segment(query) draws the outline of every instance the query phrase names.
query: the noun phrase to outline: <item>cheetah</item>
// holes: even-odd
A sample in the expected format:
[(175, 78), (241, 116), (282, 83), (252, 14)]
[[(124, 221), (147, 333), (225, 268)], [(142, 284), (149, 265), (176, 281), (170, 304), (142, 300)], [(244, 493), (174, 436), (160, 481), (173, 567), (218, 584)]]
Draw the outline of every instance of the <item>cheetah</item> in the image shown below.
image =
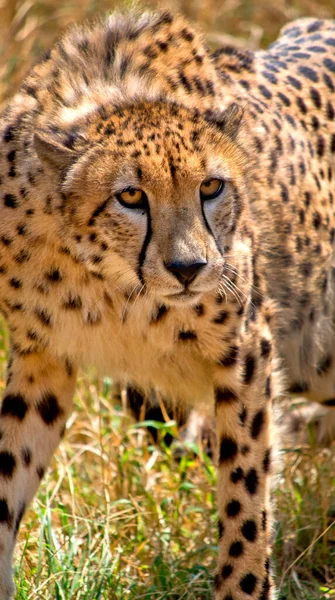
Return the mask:
[(92, 365), (146, 394), (155, 389), (176, 404), (199, 407), (215, 417), (218, 448), (219, 557), (215, 580), (216, 600), (272, 599), (274, 595), (270, 564), (271, 513), (270, 482), (274, 444), (271, 403), (281, 392), (300, 393), (330, 408), (335, 405), (334, 338), (334, 249), (335, 59), (335, 22), (303, 19), (286, 26), (270, 49), (253, 53), (226, 46), (211, 54), (200, 33), (181, 16), (165, 12), (137, 14), (115, 13), (91, 27), (74, 27), (33, 68), (3, 114), (1, 124), (0, 308), (8, 321), (11, 337), (11, 354), (0, 414), (0, 600), (10, 600), (14, 593), (10, 563), (18, 527), (59, 442), (71, 410), (78, 366)]

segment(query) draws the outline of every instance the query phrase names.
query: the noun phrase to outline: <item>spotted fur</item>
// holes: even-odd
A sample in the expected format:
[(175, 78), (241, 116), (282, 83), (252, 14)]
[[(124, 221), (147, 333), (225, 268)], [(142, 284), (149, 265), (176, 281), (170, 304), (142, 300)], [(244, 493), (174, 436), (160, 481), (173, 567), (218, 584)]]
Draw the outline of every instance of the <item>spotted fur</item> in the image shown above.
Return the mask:
[[(0, 600), (8, 600), (14, 596), (10, 563), (16, 533), (22, 517), (64, 432), (64, 425), (70, 413), (78, 366), (92, 364), (146, 393), (154, 388), (175, 403), (200, 406), (216, 417), (218, 447), (219, 556), (215, 584), (217, 600), (271, 599), (273, 594), (269, 565), (271, 528), (270, 479), (273, 441), (271, 403), (282, 387), (333, 406), (335, 394), (333, 339), (335, 265), (334, 258), (333, 162), (335, 150), (335, 23), (305, 19), (285, 27), (279, 40), (265, 52), (248, 53), (225, 47), (211, 55), (200, 34), (180, 16), (161, 14), (116, 14), (90, 29), (73, 28), (31, 71), (3, 114), (1, 124), (0, 308), (7, 318), (12, 338), (12, 351), (0, 414)], [(130, 187), (144, 189), (149, 203), (135, 210), (119, 202), (121, 191)], [(217, 200), (200, 201), (200, 184), (210, 177), (226, 182)], [(201, 271), (185, 286), (175, 272), (201, 263)]]

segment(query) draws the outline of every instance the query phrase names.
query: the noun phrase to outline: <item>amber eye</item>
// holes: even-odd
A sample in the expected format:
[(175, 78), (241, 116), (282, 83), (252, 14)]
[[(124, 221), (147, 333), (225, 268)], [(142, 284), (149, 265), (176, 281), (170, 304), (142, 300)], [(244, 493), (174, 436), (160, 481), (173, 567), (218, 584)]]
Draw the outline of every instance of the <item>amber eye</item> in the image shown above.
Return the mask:
[(142, 190), (135, 188), (128, 188), (120, 193), (116, 195), (116, 196), (120, 203), (128, 208), (146, 208), (148, 204), (148, 200), (146, 194)]
[(202, 200), (210, 200), (215, 198), (220, 195), (224, 187), (224, 181), (217, 179), (210, 179), (203, 182), (200, 187), (200, 196)]

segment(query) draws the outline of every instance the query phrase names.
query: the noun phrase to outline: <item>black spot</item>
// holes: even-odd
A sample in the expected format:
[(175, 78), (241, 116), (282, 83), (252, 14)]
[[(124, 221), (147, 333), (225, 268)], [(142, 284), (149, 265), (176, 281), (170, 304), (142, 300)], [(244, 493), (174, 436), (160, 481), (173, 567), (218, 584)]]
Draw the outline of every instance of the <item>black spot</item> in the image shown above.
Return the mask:
[(272, 94), (270, 90), (265, 86), (263, 85), (259, 85), (259, 90), (263, 96), (267, 99), (271, 99), (272, 98)]
[(204, 308), (203, 304), (199, 304), (194, 307), (194, 310), (197, 315), (198, 316), (202, 316), (204, 313)]
[(62, 281), (62, 277), (58, 269), (57, 268), (53, 268), (55, 269), (51, 269), (47, 274), (46, 272), (46, 277), (49, 281), (54, 282), (58, 282)]
[(9, 208), (13, 208), (14, 209), (18, 207), (18, 201), (15, 195), (11, 194), (7, 193), (9, 194), (5, 194), (4, 199), (4, 205)]
[(255, 415), (252, 420), (250, 432), (253, 439), (257, 439), (262, 431), (264, 423), (264, 414), (263, 409), (260, 409)]
[(257, 150), (259, 153), (263, 152), (263, 145), (261, 140), (257, 137), (255, 137), (254, 140), (255, 145)]
[(8, 477), (12, 477), (14, 471), (16, 467), (16, 461), (14, 455), (10, 452), (6, 451), (2, 451), (1, 453), (0, 451), (0, 476)]
[(314, 115), (312, 117), (312, 126), (315, 131), (317, 131), (319, 129), (320, 123), (318, 118)]
[(21, 394), (7, 394), (3, 399), (1, 407), (1, 415), (6, 416), (11, 416), (16, 418), (21, 421), (23, 420), (28, 409), (28, 406), (24, 398)]
[(51, 315), (46, 309), (42, 309), (38, 307), (38, 308), (35, 309), (35, 314), (43, 325), (47, 327), (51, 327), (52, 325), (52, 319)]
[(297, 383), (293, 383), (289, 388), (289, 392), (292, 394), (297, 394), (307, 392), (309, 388), (308, 384), (305, 382), (295, 382)]
[(276, 76), (271, 72), (267, 71), (263, 71), (262, 74), (268, 81), (274, 85), (276, 85), (278, 82), (278, 80)]
[(228, 564), (223, 566), (221, 571), (221, 575), (223, 579), (227, 579), (232, 573), (233, 571), (233, 567), (230, 565)]
[(30, 449), (26, 447), (21, 449), (21, 455), (22, 461), (26, 467), (29, 467), (31, 463), (32, 454)]
[(238, 357), (239, 350), (237, 346), (233, 346), (229, 349), (229, 353), (225, 356), (221, 358), (219, 362), (223, 366), (229, 367), (235, 365), (237, 361)]
[(8, 125), (10, 126), (7, 126), (4, 132), (3, 139), (4, 142), (7, 143), (14, 140), (15, 133), (15, 129), (13, 125)]
[(216, 388), (215, 393), (215, 400), (217, 404), (231, 404), (231, 403), (236, 401), (237, 399), (235, 392), (234, 392), (228, 388), (223, 388), (219, 387), (221, 388)]
[[(318, 32), (323, 25), (323, 22), (324, 21), (315, 19), (308, 27), (307, 30), (308, 33), (313, 33)], [(318, 35), (313, 35), (315, 36), (311, 36), (310, 40), (311, 39), (315, 40), (316, 39), (320, 39), (320, 36)]]
[(6, 236), (3, 236), (0, 238), (2, 243), (6, 246), (10, 246), (13, 240), (10, 238)]
[(304, 209), (299, 209), (299, 212), (298, 210), (300, 224), (304, 224), (305, 220), (305, 213)]
[(169, 161), (169, 166), (172, 180), (174, 180), (177, 169), (175, 165), (172, 160), (171, 158)]
[(312, 69), (311, 68), (304, 65), (300, 65), (302, 66), (299, 66), (298, 71), (299, 73), (311, 81), (316, 82), (320, 81), (319, 80), (319, 78), (316, 72)]
[(262, 527), (263, 531), (265, 531), (267, 526), (267, 513), (264, 509), (262, 512)]
[(287, 79), (288, 81), (295, 89), (300, 90), (302, 89), (302, 85), (300, 81), (294, 77), (290, 76), (288, 76)]
[(320, 135), (319, 134), (317, 141), (317, 153), (320, 158), (323, 157), (323, 156), (325, 152), (325, 139)]
[(257, 583), (257, 579), (256, 576), (251, 573), (249, 573), (243, 577), (240, 581), (240, 586), (243, 592), (247, 594), (252, 595), (253, 592)]
[(22, 518), (26, 509), (26, 506), (24, 502), (23, 501), (20, 505), (20, 507), (15, 521), (14, 532), (15, 536), (17, 534)]
[(328, 101), (327, 106), (327, 118), (330, 120), (334, 120), (335, 114), (334, 108), (330, 101)]
[(298, 107), (302, 113), (302, 114), (306, 114), (307, 112), (307, 107), (303, 98), (299, 97), (298, 96), (296, 100)]
[(65, 360), (65, 366), (66, 372), (68, 376), (68, 377), (72, 377), (73, 373), (73, 367), (71, 362), (67, 357)]
[(243, 552), (243, 544), (239, 541), (232, 543), (229, 549), (229, 555), (236, 558), (240, 556)]
[(268, 576), (266, 576), (263, 582), (261, 595), (259, 600), (269, 600), (270, 596), (270, 590), (271, 586), (270, 584), (270, 580)]
[(241, 467), (237, 467), (233, 472), (232, 470), (230, 477), (232, 482), (235, 483), (239, 482), (243, 477), (243, 471)]
[(236, 457), (238, 449), (236, 443), (232, 438), (224, 437), (221, 439), (220, 446), (220, 457), (219, 459), (221, 463), (226, 462), (232, 460)]
[(268, 473), (271, 467), (271, 450), (270, 448), (266, 450), (263, 461), (263, 468), (264, 472)]
[(245, 364), (244, 377), (243, 379), (245, 384), (250, 384), (251, 381), (254, 375), (255, 367), (255, 359), (252, 354), (248, 354), (245, 359)]
[(22, 236), (26, 235), (27, 231), (26, 226), (25, 224), (19, 224), (17, 227), (17, 233)]
[(251, 468), (248, 472), (245, 477), (245, 485), (248, 492), (252, 495), (256, 494), (258, 488), (258, 484), (259, 482), (257, 473), (255, 468)]
[(270, 557), (267, 557), (266, 561), (265, 562), (265, 566), (264, 564), (266, 572), (269, 573), (270, 571), (271, 565), (270, 561)]
[(11, 278), (9, 282), (10, 286), (14, 288), (14, 289), (18, 289), (22, 287), (22, 283), (19, 279), (15, 278)]
[(261, 355), (262, 357), (266, 357), (270, 354), (272, 346), (270, 341), (264, 338), (261, 341)]
[(335, 61), (329, 58), (325, 58), (327, 59), (324, 59), (323, 63), (326, 68), (332, 72), (335, 73)]
[(331, 399), (328, 399), (324, 401), (322, 401), (322, 404), (328, 406), (335, 406), (335, 398)]
[(254, 542), (257, 536), (257, 528), (256, 524), (254, 520), (248, 520), (243, 523), (243, 524), (241, 528), (242, 535), (250, 542)]
[(243, 425), (244, 425), (246, 420), (247, 414), (247, 410), (245, 406), (244, 405), (240, 413), (239, 414), (239, 420), (242, 426)]
[(29, 340), (33, 341), (37, 341), (38, 340), (38, 336), (35, 330), (31, 329), (30, 328), (27, 332), (27, 336)]
[(287, 186), (283, 185), (285, 184), (280, 184), (281, 190), (281, 198), (284, 203), (288, 203), (289, 201), (289, 195), (288, 191)]
[(64, 309), (69, 310), (77, 310), (81, 309), (82, 305), (82, 301), (79, 295), (73, 295), (70, 293), (68, 297), (63, 303), (62, 305)]
[(197, 339), (197, 335), (195, 331), (180, 331), (179, 334), (179, 340), (184, 341), (193, 341)]
[(21, 264), (28, 261), (30, 259), (31, 255), (27, 250), (21, 249), (18, 254), (14, 257), (16, 263)]
[(52, 425), (56, 419), (60, 417), (63, 413), (63, 409), (59, 405), (58, 401), (55, 395), (49, 392), (45, 392), (41, 399), (37, 403), (36, 407), (42, 418), (44, 422), (48, 425)]
[(287, 107), (291, 105), (291, 101), (287, 96), (280, 92), (277, 93), (278, 96), (281, 100), (286, 107), (287, 105)]
[(311, 275), (313, 268), (313, 267), (312, 263), (308, 262), (305, 262), (300, 264), (299, 266), (299, 270), (304, 277), (308, 277)]
[(331, 355), (327, 355), (321, 360), (317, 366), (317, 374), (320, 376), (322, 376), (326, 374), (329, 370), (332, 364), (332, 357)]
[(121, 60), (119, 68), (120, 76), (120, 78), (123, 78), (129, 66), (130, 61), (130, 57), (128, 56), (124, 56)]
[(36, 473), (40, 480), (43, 478), (45, 471), (44, 467), (40, 466), (39, 465), (36, 469)]
[(1, 497), (0, 502), (0, 523), (4, 523), (5, 524), (10, 528), (12, 527), (13, 523), (13, 515), (12, 511), (9, 511), (7, 500)]
[(158, 46), (162, 52), (166, 52), (168, 49), (168, 43), (162, 41), (158, 41), (156, 42)]
[(220, 311), (217, 316), (213, 319), (213, 323), (218, 324), (223, 324), (227, 319), (227, 318), (229, 315), (230, 314), (225, 311)]
[(241, 505), (239, 501), (237, 500), (231, 500), (227, 505), (226, 510), (228, 518), (229, 517), (234, 517), (238, 515), (240, 513), (241, 509)]
[(333, 82), (332, 80), (327, 73), (324, 73), (323, 76), (324, 81), (326, 85), (331, 92), (333, 92), (335, 91), (335, 87)]

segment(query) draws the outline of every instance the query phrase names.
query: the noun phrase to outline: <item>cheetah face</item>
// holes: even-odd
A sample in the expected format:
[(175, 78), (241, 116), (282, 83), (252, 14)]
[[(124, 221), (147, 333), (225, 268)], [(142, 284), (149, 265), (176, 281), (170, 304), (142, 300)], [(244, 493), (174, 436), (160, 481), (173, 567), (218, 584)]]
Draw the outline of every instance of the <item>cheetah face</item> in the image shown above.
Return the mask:
[(81, 152), (51, 144), (40, 137), (35, 138), (36, 149), (40, 157), (51, 169), (62, 173), (60, 187), (63, 197), (61, 207), (60, 234), (77, 257), (90, 269), (114, 280), (115, 288), (125, 290), (144, 291), (171, 305), (197, 303), (202, 294), (218, 288), (225, 262), (224, 253), (236, 227), (237, 205), (242, 195), (236, 192), (243, 184), (243, 169), (241, 152), (230, 137), (200, 116), (175, 105), (147, 103), (115, 111), (107, 118), (94, 121), (90, 124), (88, 135), (92, 146)]

